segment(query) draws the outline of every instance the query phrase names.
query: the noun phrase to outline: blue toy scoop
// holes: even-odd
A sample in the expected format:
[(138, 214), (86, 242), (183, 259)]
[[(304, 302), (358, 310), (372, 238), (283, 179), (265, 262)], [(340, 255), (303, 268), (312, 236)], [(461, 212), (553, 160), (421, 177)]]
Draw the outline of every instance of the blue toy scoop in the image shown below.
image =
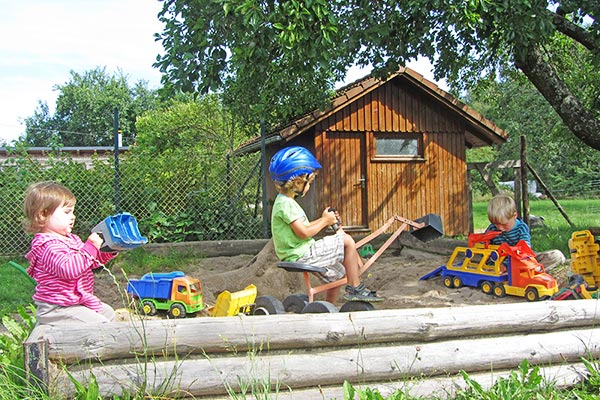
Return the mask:
[(148, 243), (148, 238), (141, 236), (136, 219), (130, 213), (119, 213), (108, 217), (94, 227), (91, 232), (100, 233), (105, 241), (102, 247), (102, 251), (122, 251), (132, 249)]

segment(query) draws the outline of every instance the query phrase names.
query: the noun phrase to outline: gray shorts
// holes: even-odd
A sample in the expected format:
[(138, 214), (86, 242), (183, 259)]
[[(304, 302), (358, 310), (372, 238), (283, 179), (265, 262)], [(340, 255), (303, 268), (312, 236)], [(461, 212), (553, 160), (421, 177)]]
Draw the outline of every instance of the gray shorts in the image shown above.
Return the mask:
[(113, 309), (110, 305), (103, 303), (103, 310), (99, 313), (85, 306), (78, 305), (66, 307), (48, 303), (35, 301), (37, 325), (56, 325), (63, 324), (86, 323), (102, 323), (114, 321), (115, 313)]
[(346, 274), (343, 264), (344, 254), (344, 232), (338, 232), (337, 234), (323, 237), (315, 242), (306, 254), (297, 260), (296, 262), (325, 268), (328, 270), (324, 273), (316, 273), (315, 275), (322, 281), (326, 283), (332, 282), (343, 278)]

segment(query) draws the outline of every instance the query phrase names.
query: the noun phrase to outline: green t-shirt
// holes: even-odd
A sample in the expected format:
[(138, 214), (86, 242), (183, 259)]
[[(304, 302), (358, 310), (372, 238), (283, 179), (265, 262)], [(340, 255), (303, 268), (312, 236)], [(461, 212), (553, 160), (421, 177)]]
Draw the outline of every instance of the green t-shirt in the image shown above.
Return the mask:
[(293, 199), (282, 194), (278, 194), (273, 205), (271, 220), (271, 227), (273, 240), (276, 253), (279, 259), (283, 261), (295, 261), (302, 256), (305, 255), (314, 242), (313, 238), (302, 239), (298, 238), (291, 228), (290, 224), (295, 221), (302, 218), (304, 221), (304, 225), (308, 225), (309, 221), (302, 207)]

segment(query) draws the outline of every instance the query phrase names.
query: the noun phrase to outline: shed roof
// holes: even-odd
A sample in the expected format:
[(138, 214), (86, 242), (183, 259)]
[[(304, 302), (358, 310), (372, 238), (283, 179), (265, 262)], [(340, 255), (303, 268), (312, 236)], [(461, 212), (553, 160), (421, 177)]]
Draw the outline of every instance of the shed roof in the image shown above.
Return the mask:
[[(467, 128), (465, 145), (472, 148), (504, 143), (508, 136), (504, 131), (473, 108), (462, 102), (417, 72), (407, 67), (400, 67), (398, 71), (383, 79), (369, 75), (337, 90), (335, 96), (328, 107), (323, 110), (314, 110), (276, 128), (267, 135), (267, 144), (282, 140), (288, 141), (301, 134), (320, 122), (363, 96), (398, 77), (402, 77), (417, 90), (430, 97), (436, 102), (465, 121)], [(241, 145), (235, 152), (236, 154), (257, 151), (260, 143), (260, 137), (256, 137)]]

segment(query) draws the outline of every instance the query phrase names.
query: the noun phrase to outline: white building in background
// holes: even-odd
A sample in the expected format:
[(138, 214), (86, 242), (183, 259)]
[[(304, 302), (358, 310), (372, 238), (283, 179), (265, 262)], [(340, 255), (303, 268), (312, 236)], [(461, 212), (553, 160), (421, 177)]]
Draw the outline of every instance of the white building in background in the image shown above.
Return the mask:
[[(27, 149), (28, 155), (33, 159), (45, 164), (51, 154), (57, 156), (66, 155), (70, 156), (73, 161), (78, 162), (85, 163), (87, 169), (91, 167), (93, 158), (101, 160), (108, 160), (114, 158), (114, 147), (108, 146), (98, 146), (94, 147), (63, 147), (57, 150), (49, 147), (31, 147)], [(0, 147), (0, 170), (2, 165), (6, 165), (7, 160), (16, 156), (6, 148)], [(119, 148), (119, 154), (125, 153), (129, 150), (128, 146)]]
[[(538, 192), (537, 181), (535, 180), (528, 180), (528, 193), (538, 198), (542, 197), (543, 195), (542, 193)], [(499, 182), (499, 185), (502, 189), (502, 187), (507, 188), (507, 187), (514, 191), (514, 181), (506, 181), (504, 182)]]

